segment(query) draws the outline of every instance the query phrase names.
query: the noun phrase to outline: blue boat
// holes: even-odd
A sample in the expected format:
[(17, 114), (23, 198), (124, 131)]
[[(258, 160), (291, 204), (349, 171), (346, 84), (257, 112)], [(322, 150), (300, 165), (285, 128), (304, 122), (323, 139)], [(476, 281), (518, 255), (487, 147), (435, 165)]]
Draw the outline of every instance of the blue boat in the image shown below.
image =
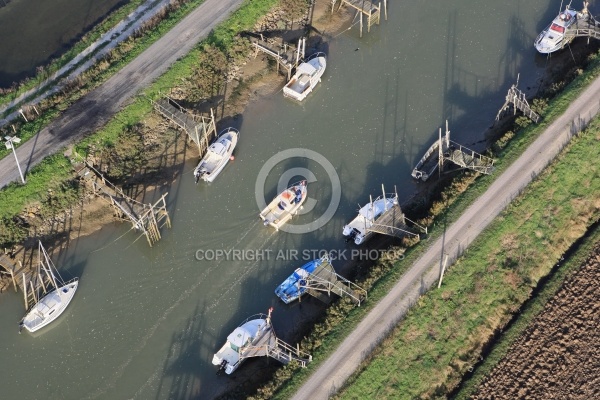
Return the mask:
[(317, 267), (323, 262), (325, 258), (321, 258), (309, 262), (297, 269), (280, 285), (276, 288), (275, 293), (284, 303), (288, 304), (297, 299), (305, 293), (307, 289), (305, 286), (306, 284), (306, 280), (310, 273), (314, 272)]

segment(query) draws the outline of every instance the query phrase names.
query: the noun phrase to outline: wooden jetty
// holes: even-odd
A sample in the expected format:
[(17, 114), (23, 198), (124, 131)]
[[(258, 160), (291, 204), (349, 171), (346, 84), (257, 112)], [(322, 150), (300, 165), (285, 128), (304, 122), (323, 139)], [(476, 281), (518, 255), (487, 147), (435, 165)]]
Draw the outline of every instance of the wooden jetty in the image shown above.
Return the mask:
[[(28, 310), (39, 301), (38, 293), (43, 293), (39, 296), (43, 297), (52, 284), (51, 278), (46, 274), (41, 274), (39, 269), (23, 266), (19, 261), (19, 268), (4, 254), (0, 254), (0, 265), (6, 272), (2, 271), (2, 273), (9, 274), (11, 278), (15, 292), (17, 292), (17, 287), (23, 291), (25, 309)], [(37, 257), (41, 257), (39, 253)]]
[[(339, 2), (338, 10), (345, 6), (351, 7), (356, 10), (356, 14), (359, 18), (360, 30), (360, 37), (362, 37), (363, 29), (363, 18), (366, 18), (367, 30), (369, 32), (372, 25), (380, 23), (382, 5), (381, 1), (377, 2), (370, 0), (331, 0), (332, 12), (334, 11), (335, 5)], [(384, 19), (387, 20), (387, 0), (383, 0)]]
[(437, 169), (440, 173), (446, 161), (452, 162), (464, 169), (470, 169), (485, 174), (490, 174), (493, 170), (494, 160), (490, 158), (477, 153), (468, 148), (450, 140), (450, 132), (448, 129), (448, 123), (446, 120), (446, 133), (443, 138), (440, 127), (438, 140), (434, 142), (417, 164), (411, 174), (415, 179), (419, 179), (425, 182)]
[(578, 13), (577, 20), (572, 25), (568, 27), (564, 34), (563, 48), (570, 43), (577, 37), (588, 37), (588, 44), (590, 39), (600, 39), (600, 24), (589, 12), (588, 8), (589, 2), (584, 0), (583, 6), (584, 5), (583, 9)]
[(312, 361), (312, 356), (307, 353), (300, 351), (299, 346), (293, 347), (277, 337), (271, 323), (271, 319), (270, 315), (272, 310), (271, 308), (267, 317), (266, 316), (267, 327), (262, 337), (253, 345), (241, 348), (239, 352), (240, 361), (247, 358), (254, 357), (267, 356), (273, 358), (286, 365), (293, 361), (297, 361), (301, 367), (306, 367), (308, 363)]
[(275, 59), (277, 63), (277, 72), (280, 72), (280, 67), (286, 72), (287, 80), (290, 80), (292, 75), (292, 71), (301, 63), (305, 56), (306, 38), (300, 38), (295, 49), (287, 44), (277, 45), (274, 40), (265, 39), (261, 33), (260, 38), (252, 38), (251, 43), (255, 50), (254, 57), (256, 57), (261, 52)]
[[(307, 293), (316, 298), (327, 303), (329, 299), (323, 295), (326, 293), (328, 297), (333, 293), (341, 297), (347, 297), (354, 303), (359, 306), (367, 297), (367, 291), (336, 273), (329, 259), (326, 256), (319, 265), (313, 272), (309, 273), (307, 279), (299, 281), (300, 287), (306, 287)], [(300, 295), (299, 301), (302, 299)]]
[(197, 117), (190, 113), (170, 97), (166, 96), (163, 98), (152, 102), (154, 109), (170, 121), (174, 123), (188, 135), (188, 139), (196, 144), (198, 148), (200, 157), (202, 157), (209, 146), (211, 140), (217, 136), (216, 125), (213, 110), (210, 111), (210, 117), (201, 116)]
[(533, 111), (527, 102), (525, 94), (517, 88), (519, 79), (519, 75), (517, 78), (517, 83), (512, 85), (509, 89), (504, 104), (498, 113), (496, 117), (496, 121), (498, 121), (504, 113), (512, 104), (514, 111), (515, 115), (518, 109), (526, 116), (532, 120), (533, 122), (538, 123), (541, 118), (538, 114)]
[(146, 236), (148, 242), (151, 247), (156, 242), (161, 239), (160, 228), (164, 226), (171, 227), (170, 219), (166, 207), (166, 197), (168, 193), (163, 194), (154, 204), (150, 203), (145, 204), (137, 201), (131, 198), (109, 181), (98, 171), (84, 160), (84, 166), (77, 173), (83, 181), (90, 186), (94, 193), (109, 203), (115, 211), (118, 217), (132, 222), (133, 229), (140, 231), (142, 235)]
[[(395, 190), (394, 195), (395, 202), (391, 208), (387, 208), (367, 230), (371, 232), (395, 237), (410, 236), (420, 238), (419, 234), (412, 231), (405, 222), (408, 221), (425, 233), (427, 233), (427, 228), (419, 225), (415, 222), (408, 219), (402, 211), (398, 201), (398, 195)], [(382, 189), (385, 198), (385, 189), (382, 184)]]

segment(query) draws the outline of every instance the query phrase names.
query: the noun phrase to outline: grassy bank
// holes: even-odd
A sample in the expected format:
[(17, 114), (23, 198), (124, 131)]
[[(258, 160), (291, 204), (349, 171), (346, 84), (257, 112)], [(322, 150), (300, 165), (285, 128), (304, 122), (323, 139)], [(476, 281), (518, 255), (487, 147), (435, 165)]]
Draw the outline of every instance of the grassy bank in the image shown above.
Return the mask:
[[(107, 80), (149, 47), (202, 3), (205, 0), (173, 1), (166, 11), (149, 21), (128, 39), (122, 42), (107, 54), (104, 58), (78, 77), (70, 81), (62, 90), (42, 101), (36, 107), (37, 113), (29, 108), (25, 110), (28, 121), (18, 120), (0, 130), (3, 135), (17, 132), (23, 143), (30, 139), (53, 120), (72, 104)], [(115, 17), (111, 16), (107, 22), (100, 24), (105, 29), (109, 29), (118, 22), (117, 17), (123, 18), (130, 9), (128, 8), (118, 13)], [(5, 157), (10, 151), (3, 147), (0, 151), (0, 158)], [(93, 36), (99, 36), (103, 30), (98, 30)], [(6, 114), (15, 110), (7, 110)]]
[[(226, 53), (236, 43), (234, 39), (239, 32), (251, 29), (261, 16), (265, 15), (280, 0), (247, 0), (229, 19), (220, 25), (203, 41), (196, 46), (189, 54), (178, 61), (170, 69), (139, 96), (135, 97), (134, 101), (122, 110), (102, 129), (86, 138), (75, 146), (79, 154), (86, 154), (92, 149), (97, 150), (113, 146), (119, 139), (121, 134), (140, 122), (152, 112), (150, 100), (159, 98), (161, 92), (176, 87), (188, 78), (197, 66), (198, 60), (208, 46), (223, 46), (219, 49)], [(26, 229), (15, 226), (14, 220), (24, 211), (29, 204), (47, 201), (49, 191), (62, 186), (69, 186), (73, 176), (69, 168), (69, 161), (61, 155), (55, 155), (46, 159), (28, 173), (26, 186), (14, 183), (0, 191), (0, 218), (6, 222), (6, 229), (0, 231), (0, 247), (21, 241), (26, 235)], [(37, 119), (23, 126), (21, 137), (33, 136), (60, 113), (56, 109), (47, 112)], [(166, 27), (162, 30), (158, 30), (140, 46), (138, 50), (131, 53), (131, 58), (139, 53), (167, 31)], [(60, 103), (62, 107), (66, 107), (68, 103)], [(174, 21), (168, 22), (173, 25)]]
[(472, 395), (483, 380), (507, 354), (513, 342), (520, 337), (544, 309), (548, 303), (562, 287), (564, 281), (576, 272), (590, 255), (596, 244), (600, 242), (600, 226), (596, 226), (572, 252), (569, 258), (558, 264), (549, 277), (544, 283), (537, 294), (522, 307), (519, 313), (508, 329), (503, 330), (502, 334), (482, 362), (476, 366), (472, 375), (462, 384), (460, 388), (452, 397), (457, 400), (466, 400)]
[(406, 318), (383, 343), (359, 374), (355, 376), (339, 398), (406, 398), (443, 396), (460, 381), (462, 375), (476, 363), (482, 348), (497, 329), (501, 329), (528, 298), (540, 280), (548, 274), (564, 252), (600, 217), (600, 191), (599, 166), (594, 161), (600, 159), (600, 120), (596, 118), (587, 130), (574, 140), (561, 155), (471, 246), (466, 256), (459, 259), (446, 275), (442, 289), (429, 292), (408, 314)]

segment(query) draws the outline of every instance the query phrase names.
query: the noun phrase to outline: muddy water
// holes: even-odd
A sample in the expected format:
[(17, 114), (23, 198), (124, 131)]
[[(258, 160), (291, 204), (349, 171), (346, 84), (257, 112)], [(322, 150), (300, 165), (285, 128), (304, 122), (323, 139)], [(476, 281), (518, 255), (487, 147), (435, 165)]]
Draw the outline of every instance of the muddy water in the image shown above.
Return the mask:
[(65, 52), (88, 30), (97, 23), (114, 8), (128, 2), (128, 0), (81, 1), (67, 0), (46, 1), (42, 0), (16, 0), (8, 1), (0, 0), (0, 67), (0, 87), (10, 87), (13, 83), (35, 74), (37, 67), (45, 65), (52, 59), (57, 58)]
[[(322, 82), (302, 105), (283, 100), (281, 92), (255, 103), (235, 121), (242, 134), (234, 158), (214, 183), (193, 185), (194, 159), (182, 166), (183, 176), (169, 188), (169, 208), (173, 226), (153, 248), (135, 237), (126, 224), (109, 226), (96, 235), (70, 244), (68, 251), (55, 259), (65, 272), (81, 277), (79, 291), (63, 318), (38, 335), (17, 334), (17, 322), (23, 313), (20, 294), (3, 295), (0, 305), (0, 332), (2, 397), (28, 399), (211, 398), (227, 388), (243, 384), (276, 362), (250, 360), (231, 376), (217, 376), (209, 360), (235, 326), (250, 315), (275, 307), (273, 322), (279, 336), (288, 341), (300, 330), (303, 316), (323, 307), (313, 299), (286, 307), (272, 294), (276, 286), (301, 264), (315, 257), (321, 249), (334, 250), (340, 258), (333, 265), (342, 268), (352, 260), (364, 264), (371, 254), (359, 253), (341, 238), (342, 225), (354, 216), (358, 205), (379, 194), (383, 183), (390, 191), (395, 185), (402, 201), (410, 197), (416, 186), (409, 172), (447, 118), (455, 141), (476, 147), (504, 101), (505, 93), (520, 72), (520, 86), (534, 89), (546, 66), (547, 59), (537, 56), (531, 42), (553, 16), (560, 3), (546, 0), (521, 1), (484, 7), (477, 1), (452, 2), (436, 0), (411, 7), (391, 4), (387, 21), (359, 39), (357, 27), (327, 41), (328, 67)], [(309, 181), (309, 198), (303, 213), (292, 222), (300, 233), (275, 232), (259, 223), (256, 197), (269, 200), (275, 194), (282, 175), (284, 183), (305, 176)], [(331, 214), (326, 224), (321, 226), (319, 216)], [(328, 209), (339, 194), (339, 204)]]

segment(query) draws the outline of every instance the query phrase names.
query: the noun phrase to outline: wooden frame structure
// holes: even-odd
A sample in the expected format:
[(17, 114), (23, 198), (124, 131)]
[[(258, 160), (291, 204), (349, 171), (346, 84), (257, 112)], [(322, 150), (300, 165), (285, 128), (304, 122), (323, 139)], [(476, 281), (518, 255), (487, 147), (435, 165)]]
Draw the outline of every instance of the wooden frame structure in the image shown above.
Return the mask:
[(210, 143), (217, 135), (215, 119), (212, 108), (210, 111), (210, 117), (201, 116), (197, 117), (190, 113), (173, 99), (167, 96), (157, 101), (152, 101), (155, 110), (169, 120), (174, 123), (188, 135), (188, 139), (196, 144), (198, 148), (200, 157), (204, 155)]
[(450, 140), (450, 132), (448, 128), (448, 121), (446, 121), (446, 133), (442, 137), (441, 128), (439, 130), (439, 138), (430, 147), (414, 168), (411, 174), (413, 178), (425, 181), (437, 170), (440, 173), (446, 161), (450, 161), (464, 169), (468, 169), (485, 174), (491, 174), (494, 168), (494, 159), (480, 154), (468, 148)]
[(255, 59), (260, 51), (261, 52), (275, 59), (277, 63), (277, 71), (279, 74), (280, 66), (286, 71), (287, 80), (290, 80), (292, 75), (292, 71), (298, 66), (305, 56), (306, 38), (300, 38), (295, 49), (284, 43), (283, 46), (276, 46), (274, 41), (266, 40), (261, 33), (260, 38), (250, 40), (255, 50), (254, 57)]
[(113, 208), (117, 216), (122, 219), (129, 220), (132, 224), (133, 229), (140, 231), (142, 235), (145, 235), (151, 248), (161, 237), (160, 228), (165, 225), (171, 229), (171, 222), (166, 207), (166, 197), (168, 193), (163, 194), (154, 204), (150, 203), (145, 204), (137, 201), (131, 198), (109, 181), (98, 171), (84, 160), (84, 167), (77, 173), (85, 182), (90, 185), (94, 193), (109, 203)]
[[(338, 1), (340, 2), (338, 10), (342, 8), (342, 6), (348, 6), (356, 10), (360, 25), (360, 37), (362, 37), (363, 31), (363, 16), (366, 18), (367, 32), (370, 32), (371, 25), (380, 24), (381, 11), (382, 5), (381, 0), (377, 3), (370, 0), (331, 0), (332, 13), (334, 11), (335, 5)], [(387, 0), (383, 0), (384, 15), (384, 19), (387, 20)]]
[[(306, 293), (322, 301), (327, 302), (327, 298), (322, 297), (324, 292), (329, 296), (334, 293), (341, 297), (347, 297), (354, 303), (359, 306), (367, 297), (367, 291), (336, 273), (327, 256), (313, 272), (308, 273), (308, 277), (299, 283), (300, 287), (307, 288)], [(300, 301), (302, 296), (297, 299)]]
[(496, 117), (497, 122), (501, 117), (504, 112), (509, 109), (512, 103), (514, 110), (514, 115), (516, 115), (517, 110), (524, 112), (522, 113), (534, 122), (538, 123), (541, 118), (540, 115), (533, 111), (529, 105), (526, 98), (525, 94), (517, 88), (519, 79), (519, 75), (517, 78), (517, 83), (512, 85), (509, 89), (505, 99), (505, 103), (499, 111)]

